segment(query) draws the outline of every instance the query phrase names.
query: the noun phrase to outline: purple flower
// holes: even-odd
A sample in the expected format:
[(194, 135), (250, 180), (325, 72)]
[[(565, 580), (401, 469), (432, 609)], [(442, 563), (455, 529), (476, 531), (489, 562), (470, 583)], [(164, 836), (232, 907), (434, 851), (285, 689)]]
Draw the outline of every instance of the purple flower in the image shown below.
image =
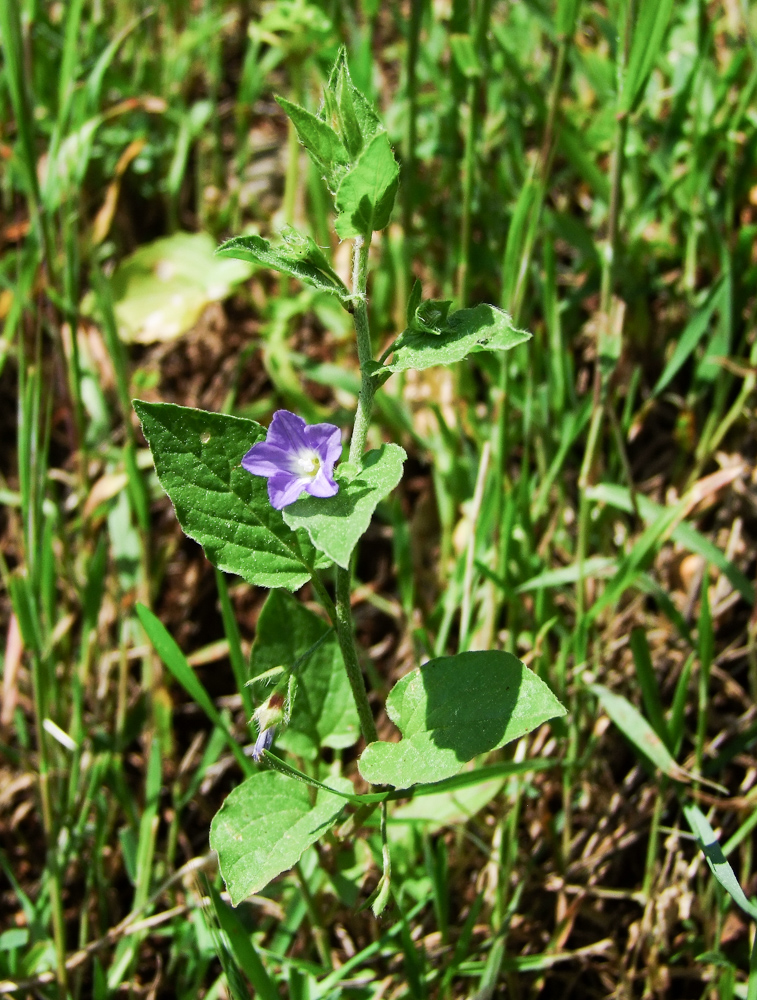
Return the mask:
[(333, 477), (334, 466), (343, 452), (339, 427), (327, 423), (307, 425), (303, 419), (286, 410), (279, 410), (274, 413), (265, 442), (256, 443), (244, 456), (241, 464), (250, 474), (268, 477), (268, 495), (273, 508), (280, 510), (298, 499), (303, 491), (315, 497), (330, 497), (335, 495), (339, 488)]
[(273, 726), (260, 731), (251, 754), (254, 760), (258, 763), (261, 761), (264, 752), (271, 749), (277, 728)]

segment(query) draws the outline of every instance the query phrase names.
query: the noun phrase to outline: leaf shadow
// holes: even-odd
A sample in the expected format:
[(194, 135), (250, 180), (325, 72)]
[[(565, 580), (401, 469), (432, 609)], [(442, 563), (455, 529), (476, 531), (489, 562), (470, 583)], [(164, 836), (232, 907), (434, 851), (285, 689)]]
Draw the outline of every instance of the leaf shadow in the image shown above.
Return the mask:
[(489, 751), (502, 742), (517, 705), (521, 684), (520, 670), (494, 669), (490, 655), (483, 652), (469, 652), (435, 661), (432, 667), (420, 668), (426, 698), (425, 727), (430, 733), (432, 742), (440, 749), (453, 751), (460, 763), (466, 763), (479, 754)]
[[(328, 507), (324, 498), (311, 497), (309, 496), (298, 500), (290, 506), (289, 511), (299, 519), (307, 519), (317, 517), (349, 518), (355, 511), (358, 503), (364, 496), (372, 492), (370, 486), (364, 488), (350, 491), (342, 490), (333, 497), (327, 498)], [(353, 487), (360, 482), (359, 478), (349, 485)]]

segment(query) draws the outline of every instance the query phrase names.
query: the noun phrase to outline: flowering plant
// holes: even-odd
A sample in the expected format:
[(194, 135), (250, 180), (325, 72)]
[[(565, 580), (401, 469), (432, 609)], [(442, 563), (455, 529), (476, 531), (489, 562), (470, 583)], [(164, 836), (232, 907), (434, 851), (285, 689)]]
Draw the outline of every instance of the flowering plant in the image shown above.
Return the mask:
[[(268, 431), (251, 420), (171, 405), (134, 402), (160, 478), (185, 532), (200, 542), (212, 564), (271, 592), (259, 620), (247, 678), (238, 675), (245, 703), (250, 702), (246, 682), (275, 681), (275, 691), (254, 714), (256, 741), (251, 749), (257, 768), (228, 735), (247, 778), (229, 796), (211, 825), (211, 839), (232, 900), (235, 904), (296, 863), (307, 847), (335, 826), (345, 809), (382, 810), (383, 873), (372, 902), (377, 912), (388, 902), (390, 863), (385, 821), (390, 801), (428, 784), (487, 780), (496, 766), (458, 774), (467, 762), (500, 747), (565, 711), (546, 685), (512, 654), (498, 650), (465, 651), (427, 661), (402, 678), (388, 695), (385, 711), (401, 733), (400, 741), (379, 738), (361, 666), (350, 606), (354, 552), (376, 509), (399, 483), (406, 452), (392, 441), (365, 452), (375, 395), (394, 373), (455, 363), (474, 351), (504, 351), (529, 339), (501, 309), (483, 304), (450, 312), (449, 301), (423, 300), (417, 281), (407, 305), (407, 326), (376, 360), (369, 330), (367, 303), (370, 243), (374, 232), (389, 224), (400, 174), (387, 133), (374, 109), (353, 84), (342, 52), (332, 70), (318, 114), (280, 99), (301, 140), (335, 197), (337, 237), (352, 240), (352, 287), (348, 289), (312, 238), (288, 228), (278, 248), (259, 236), (241, 236), (224, 243), (217, 252), (280, 271), (333, 296), (354, 318), (360, 384), (347, 462), (334, 471), (342, 452), (341, 431), (333, 424), (307, 425), (301, 417), (282, 409), (274, 413)], [(356, 770), (372, 788), (358, 795), (350, 778), (319, 761), (322, 749), (351, 747), (362, 737), (364, 744)], [(167, 665), (187, 687), (191, 671), (177, 668), (170, 637), (146, 608), (140, 608), (141, 621)], [(323, 610), (323, 618), (290, 596), (308, 582)], [(303, 783), (317, 790), (314, 800)]]

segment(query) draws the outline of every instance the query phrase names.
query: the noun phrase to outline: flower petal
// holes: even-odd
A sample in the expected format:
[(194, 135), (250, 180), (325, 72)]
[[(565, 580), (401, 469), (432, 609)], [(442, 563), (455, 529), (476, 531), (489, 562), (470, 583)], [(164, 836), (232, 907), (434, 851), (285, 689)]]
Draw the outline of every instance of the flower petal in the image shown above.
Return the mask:
[(332, 474), (335, 463), (340, 459), (342, 452), (341, 432), (339, 428), (329, 423), (322, 423), (305, 427), (305, 435), (309, 446), (316, 450), (328, 475)]
[(287, 470), (290, 454), (266, 441), (255, 444), (244, 456), (241, 463), (243, 468), (252, 474), (262, 476), (272, 476), (278, 472)]
[(271, 504), (275, 509), (280, 510), (297, 500), (305, 488), (313, 482), (309, 479), (305, 479), (286, 471), (278, 471), (268, 479), (268, 494)]
[(305, 488), (307, 493), (313, 496), (323, 498), (334, 496), (339, 491), (339, 486), (327, 472), (323, 464), (313, 479), (308, 482)]
[(252, 758), (259, 763), (263, 756), (263, 752), (270, 749), (273, 743), (277, 727), (273, 726), (261, 731), (258, 736), (252, 752)]
[(286, 410), (277, 410), (274, 414), (267, 433), (266, 443), (280, 449), (293, 456), (308, 446), (305, 434), (306, 426), (305, 421), (300, 417)]

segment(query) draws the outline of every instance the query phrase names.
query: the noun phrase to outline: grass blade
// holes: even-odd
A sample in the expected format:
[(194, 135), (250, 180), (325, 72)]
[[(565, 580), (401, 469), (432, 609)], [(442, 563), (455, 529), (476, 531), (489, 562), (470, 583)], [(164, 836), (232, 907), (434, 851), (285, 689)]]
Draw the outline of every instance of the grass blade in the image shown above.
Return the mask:
[(208, 883), (207, 887), (216, 917), (227, 940), (230, 953), (249, 980), (261, 1000), (279, 1000), (279, 994), (275, 983), (269, 975), (247, 931), (234, 911), (221, 898), (219, 893), (212, 884)]
[(691, 829), (698, 841), (707, 863), (715, 878), (741, 909), (757, 922), (757, 906), (748, 900), (731, 867), (728, 862), (709, 822), (697, 805), (688, 803), (683, 806), (684, 814)]

